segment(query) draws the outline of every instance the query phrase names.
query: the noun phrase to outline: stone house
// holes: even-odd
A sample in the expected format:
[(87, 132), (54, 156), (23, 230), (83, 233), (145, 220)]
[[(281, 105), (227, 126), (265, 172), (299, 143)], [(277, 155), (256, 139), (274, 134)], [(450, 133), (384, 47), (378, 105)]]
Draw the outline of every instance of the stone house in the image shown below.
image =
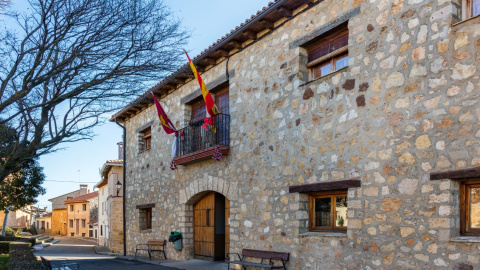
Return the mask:
[(123, 159), (116, 160), (107, 160), (101, 169), (100, 173), (102, 180), (94, 186), (98, 188), (98, 202), (99, 210), (98, 219), (99, 233), (98, 240), (99, 245), (108, 247), (112, 252), (119, 253), (123, 253), (123, 190), (116, 187), (119, 182), (122, 187), (123, 185)]
[(67, 219), (68, 223), (67, 228), (67, 236), (74, 237), (89, 237), (90, 229), (89, 225), (90, 221), (98, 219), (98, 192), (92, 192), (64, 201), (67, 206)]
[[(163, 133), (149, 90), (111, 117), (126, 128), (126, 171), (124, 187), (126, 191), (126, 245), (128, 256), (134, 253), (135, 245), (154, 238), (167, 238), (171, 230), (183, 232), (183, 249), (179, 252), (167, 246), (167, 257), (182, 260), (191, 258), (220, 259), (228, 252), (240, 252), (244, 248), (290, 252), (289, 269), (478, 269), (480, 265), (479, 203), (480, 155), (480, 110), (478, 105), (480, 92), (480, 20), (477, 0), (450, 1), (418, 0), (304, 0), (277, 0), (250, 18), (193, 59), (222, 113), (216, 118), (215, 129), (202, 129), (205, 107), (197, 84), (187, 64), (151, 88), (179, 131), (177, 137)], [(173, 139), (178, 141), (178, 148), (174, 153), (177, 170), (170, 170)], [(211, 156), (223, 153), (223, 159), (216, 161)]]
[(67, 207), (64, 201), (83, 195), (88, 193), (88, 185), (80, 185), (79, 189), (59, 196), (49, 199), (52, 204), (52, 223), (51, 234), (62, 235), (64, 236), (67, 235)]

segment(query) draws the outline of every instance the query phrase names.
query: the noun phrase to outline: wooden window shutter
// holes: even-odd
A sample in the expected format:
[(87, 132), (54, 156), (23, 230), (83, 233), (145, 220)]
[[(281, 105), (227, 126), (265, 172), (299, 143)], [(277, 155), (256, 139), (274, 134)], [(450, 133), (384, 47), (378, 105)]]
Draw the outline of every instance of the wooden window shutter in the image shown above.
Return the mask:
[(224, 89), (216, 93), (215, 94), (215, 102), (220, 113), (225, 114), (229, 114), (229, 89), (227, 88)]
[(311, 66), (319, 63), (325, 60), (346, 52), (348, 47), (348, 30), (344, 30), (338, 34), (329, 38), (324, 41), (319, 43), (308, 50), (308, 62), (307, 66)]
[(206, 116), (206, 108), (205, 101), (202, 99), (192, 104), (192, 112), (191, 116), (190, 123), (191, 124), (201, 121), (203, 121)]

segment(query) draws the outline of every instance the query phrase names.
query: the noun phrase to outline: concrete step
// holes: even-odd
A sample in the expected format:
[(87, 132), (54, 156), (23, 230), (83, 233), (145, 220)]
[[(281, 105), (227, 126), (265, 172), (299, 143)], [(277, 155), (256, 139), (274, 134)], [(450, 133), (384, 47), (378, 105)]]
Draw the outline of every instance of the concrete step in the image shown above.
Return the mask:
[(47, 238), (37, 239), (36, 242), (37, 244), (41, 244), (53, 242), (52, 241), (55, 239), (51, 237), (45, 237)]
[(51, 244), (55, 244), (60, 242), (60, 240), (53, 240), (51, 243)]

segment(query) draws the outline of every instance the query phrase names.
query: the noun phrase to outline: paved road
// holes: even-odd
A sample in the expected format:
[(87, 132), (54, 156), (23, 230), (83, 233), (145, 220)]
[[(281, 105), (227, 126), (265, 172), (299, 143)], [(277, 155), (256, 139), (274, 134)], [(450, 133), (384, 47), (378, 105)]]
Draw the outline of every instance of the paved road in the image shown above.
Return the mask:
[[(80, 269), (93, 270), (119, 269), (148, 270), (154, 269), (163, 270), (178, 270), (178, 268), (173, 268), (164, 266), (148, 264), (143, 262), (122, 260), (109, 256), (104, 256), (95, 254), (94, 249), (94, 243), (86, 240), (63, 237), (55, 237), (55, 239), (60, 240), (60, 242), (51, 246), (35, 252), (35, 255), (44, 257), (50, 260), (58, 260), (64, 262), (60, 259), (67, 259), (69, 263), (77, 263), (80, 265)], [(54, 262), (54, 266), (59, 264)]]

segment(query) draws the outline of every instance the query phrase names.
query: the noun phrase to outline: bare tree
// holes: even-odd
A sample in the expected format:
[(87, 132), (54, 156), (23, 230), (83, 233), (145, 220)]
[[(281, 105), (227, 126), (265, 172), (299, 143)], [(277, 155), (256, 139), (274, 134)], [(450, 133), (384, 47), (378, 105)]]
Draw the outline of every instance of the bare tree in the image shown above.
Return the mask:
[(50, 152), (61, 142), (73, 142), (91, 138), (91, 128), (103, 120), (101, 115), (119, 109), (146, 87), (145, 83), (150, 84), (174, 70), (178, 65), (180, 50), (188, 36), (161, 0), (30, 0), (30, 12), (11, 12), (0, 16), (9, 23), (9, 30), (0, 34), (0, 183), (10, 174), (19, 171), (24, 163)]

